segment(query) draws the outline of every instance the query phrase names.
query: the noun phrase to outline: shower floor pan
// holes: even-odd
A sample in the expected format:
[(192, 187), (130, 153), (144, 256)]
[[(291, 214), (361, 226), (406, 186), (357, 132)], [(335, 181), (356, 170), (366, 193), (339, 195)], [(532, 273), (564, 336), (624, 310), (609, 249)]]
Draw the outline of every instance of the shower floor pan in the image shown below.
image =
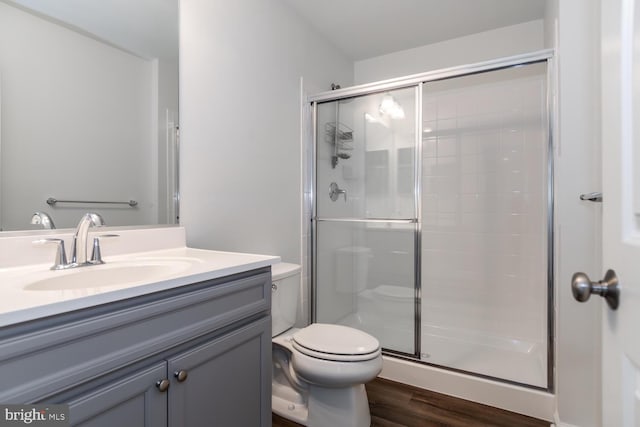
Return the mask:
[[(435, 365), (504, 380), (542, 388), (546, 388), (546, 353), (544, 344), (498, 336), (492, 336), (477, 330), (453, 328), (424, 323), (421, 326), (421, 347), (420, 360)], [(345, 317), (337, 323), (357, 328), (373, 335), (380, 341), (384, 349), (414, 354), (414, 344), (413, 321), (406, 319), (390, 324), (374, 313), (360, 310)]]

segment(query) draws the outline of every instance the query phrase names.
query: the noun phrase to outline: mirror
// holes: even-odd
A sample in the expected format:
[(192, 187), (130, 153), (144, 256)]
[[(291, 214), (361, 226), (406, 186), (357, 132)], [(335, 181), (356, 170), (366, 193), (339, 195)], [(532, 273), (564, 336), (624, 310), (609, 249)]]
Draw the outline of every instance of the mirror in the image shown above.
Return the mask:
[(35, 229), (43, 226), (30, 224), (34, 211), (44, 212), (51, 216), (57, 228), (74, 227), (83, 212), (100, 212), (108, 226), (134, 225), (173, 224), (178, 222), (177, 162), (178, 158), (178, 0), (111, 1), (89, 0), (0, 0), (0, 231)]

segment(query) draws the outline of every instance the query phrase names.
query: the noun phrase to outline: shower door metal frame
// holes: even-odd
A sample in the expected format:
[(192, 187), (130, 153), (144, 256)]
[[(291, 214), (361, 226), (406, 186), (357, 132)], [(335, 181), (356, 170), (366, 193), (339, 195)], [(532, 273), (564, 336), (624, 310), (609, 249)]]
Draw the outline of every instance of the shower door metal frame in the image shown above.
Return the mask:
[[(311, 168), (309, 187), (304, 189), (310, 193), (308, 211), (312, 217), (302, 219), (311, 223), (311, 233), (308, 248), (311, 262), (309, 276), (311, 286), (309, 300), (311, 321), (316, 322), (317, 306), (317, 228), (317, 221), (366, 222), (406, 223), (413, 222), (405, 219), (396, 220), (341, 218), (317, 218), (317, 126), (317, 108), (318, 104), (405, 88), (416, 88), (416, 109), (415, 186), (414, 190), (415, 214), (414, 256), (415, 294), (414, 354), (384, 349), (383, 354), (446, 370), (537, 390), (554, 392), (555, 340), (555, 310), (554, 275), (555, 271), (554, 232), (554, 142), (553, 138), (556, 113), (554, 100), (555, 86), (554, 49), (546, 49), (539, 51), (423, 73), (319, 93), (315, 95), (308, 96), (306, 102), (311, 105), (312, 139), (312, 154), (306, 165)], [(547, 152), (547, 298), (547, 387), (540, 387), (500, 378), (457, 369), (420, 360), (421, 348), (421, 290), (422, 190), (421, 186), (422, 166), (422, 135), (423, 131), (422, 104), (422, 90), (425, 83), (516, 67), (536, 63), (546, 63), (546, 114), (548, 147)]]

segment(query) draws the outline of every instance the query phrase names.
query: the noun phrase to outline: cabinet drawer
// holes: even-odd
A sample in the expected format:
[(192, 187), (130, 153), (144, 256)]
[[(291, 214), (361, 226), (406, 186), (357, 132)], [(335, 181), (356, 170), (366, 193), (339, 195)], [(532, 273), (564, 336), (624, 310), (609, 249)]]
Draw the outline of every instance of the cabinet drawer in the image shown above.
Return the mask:
[(270, 311), (271, 277), (269, 267), (251, 272), (213, 280), (110, 304), (17, 326), (14, 332), (11, 327), (0, 330), (0, 374), (3, 386), (0, 392), (0, 402), (29, 403), (93, 378), (110, 372), (239, 321)]

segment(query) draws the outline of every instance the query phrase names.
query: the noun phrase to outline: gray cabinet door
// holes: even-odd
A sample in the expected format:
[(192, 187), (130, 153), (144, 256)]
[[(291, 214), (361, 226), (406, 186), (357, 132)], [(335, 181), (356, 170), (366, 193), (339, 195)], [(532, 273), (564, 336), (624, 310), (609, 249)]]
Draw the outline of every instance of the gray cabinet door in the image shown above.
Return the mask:
[(148, 368), (101, 387), (91, 392), (69, 401), (69, 411), (71, 426), (94, 427), (112, 427), (116, 426), (127, 427), (157, 427), (166, 426), (167, 420), (167, 392), (160, 392), (156, 386), (157, 381), (166, 378), (166, 362), (160, 362)]
[[(178, 355), (168, 360), (168, 372), (173, 382), (169, 390), (169, 427), (176, 427), (258, 427), (271, 425), (271, 318), (267, 317)], [(186, 371), (187, 377), (182, 381), (178, 381), (177, 374), (182, 371), (183, 378)]]

